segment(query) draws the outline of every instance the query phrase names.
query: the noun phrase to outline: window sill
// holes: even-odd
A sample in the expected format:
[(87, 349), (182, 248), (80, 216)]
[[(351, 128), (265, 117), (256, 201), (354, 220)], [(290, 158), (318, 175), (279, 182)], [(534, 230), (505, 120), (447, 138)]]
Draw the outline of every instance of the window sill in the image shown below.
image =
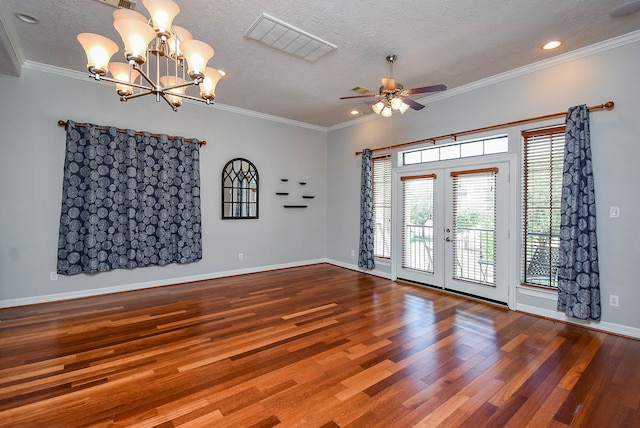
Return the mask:
[(389, 258), (385, 258), (375, 257), (374, 258), (376, 265), (386, 266), (390, 266), (391, 264), (391, 262)]
[(521, 294), (538, 298), (549, 300), (557, 301), (557, 296), (558, 292), (556, 288), (538, 286), (527, 284), (520, 284), (517, 288)]

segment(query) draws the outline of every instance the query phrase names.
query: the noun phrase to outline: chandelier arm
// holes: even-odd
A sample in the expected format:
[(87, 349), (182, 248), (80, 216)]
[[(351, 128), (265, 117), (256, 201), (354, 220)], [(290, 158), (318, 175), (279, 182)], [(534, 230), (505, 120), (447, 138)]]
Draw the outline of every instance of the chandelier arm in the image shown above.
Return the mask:
[(158, 92), (152, 89), (148, 88), (146, 88), (146, 92), (140, 92), (133, 94), (124, 96), (120, 96), (122, 100), (126, 101), (130, 99), (138, 98), (144, 96), (156, 93)]
[[(173, 85), (162, 87), (161, 92), (169, 91), (170, 90), (193, 85), (197, 85), (199, 84), (194, 81), (189, 81), (187, 82)], [(171, 94), (173, 95), (182, 96), (181, 94)]]
[(165, 93), (163, 92), (157, 92), (157, 96), (158, 94), (170, 107), (174, 112), (177, 112), (178, 108), (172, 104), (170, 100), (167, 98)]
[(212, 104), (214, 103), (210, 100), (207, 100), (193, 96), (186, 94), (175, 95), (177, 96), (180, 96), (181, 98), (188, 99), (194, 101), (202, 102), (208, 104)]
[(150, 91), (150, 92), (154, 90), (152, 87), (146, 86), (132, 82), (129, 82), (111, 78), (103, 76), (101, 76), (98, 78), (94, 75), (89, 76), (92, 77), (98, 80), (119, 84), (125, 85), (145, 90)]
[(140, 67), (136, 62), (134, 65), (133, 63), (133, 68), (138, 71), (141, 77), (149, 83), (154, 90), (157, 90), (158, 87), (149, 77)]

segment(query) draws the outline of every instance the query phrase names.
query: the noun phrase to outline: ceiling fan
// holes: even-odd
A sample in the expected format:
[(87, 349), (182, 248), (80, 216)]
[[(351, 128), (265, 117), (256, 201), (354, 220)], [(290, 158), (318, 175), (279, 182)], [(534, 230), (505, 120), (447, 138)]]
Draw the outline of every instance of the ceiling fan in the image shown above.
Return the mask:
[(396, 55), (392, 54), (385, 57), (390, 66), (390, 72), (389, 77), (384, 77), (380, 79), (382, 84), (377, 95), (373, 93), (361, 95), (341, 97), (340, 99), (373, 98), (377, 98), (380, 100), (371, 106), (376, 113), (386, 117), (390, 117), (393, 110), (398, 110), (402, 114), (409, 108), (416, 110), (420, 110), (426, 106), (409, 98), (410, 95), (425, 93), (438, 92), (446, 90), (446, 86), (442, 84), (435, 85), (410, 89), (404, 89), (403, 85), (394, 81), (393, 76), (393, 64), (397, 59)]

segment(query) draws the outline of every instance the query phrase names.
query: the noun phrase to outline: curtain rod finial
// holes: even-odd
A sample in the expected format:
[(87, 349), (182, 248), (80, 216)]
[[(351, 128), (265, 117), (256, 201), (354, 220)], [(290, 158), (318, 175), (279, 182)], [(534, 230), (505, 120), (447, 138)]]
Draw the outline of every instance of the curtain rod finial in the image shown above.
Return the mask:
[(609, 110), (613, 109), (613, 108), (615, 104), (613, 101), (608, 101), (602, 106), (606, 109)]
[(63, 127), (66, 129), (67, 125), (67, 122), (63, 120), (58, 120), (58, 126)]

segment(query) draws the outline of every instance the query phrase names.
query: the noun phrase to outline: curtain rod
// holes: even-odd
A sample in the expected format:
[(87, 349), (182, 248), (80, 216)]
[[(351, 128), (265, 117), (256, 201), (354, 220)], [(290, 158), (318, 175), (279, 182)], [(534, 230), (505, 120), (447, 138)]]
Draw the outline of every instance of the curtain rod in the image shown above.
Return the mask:
[[(62, 120), (58, 120), (58, 125), (66, 130), (68, 125), (67, 121)], [(201, 146), (206, 145), (206, 141), (196, 139), (196, 142)], [(116, 132), (125, 133), (129, 130), (116, 128)], [(96, 126), (97, 129), (102, 130), (107, 130), (109, 127), (101, 126)], [(84, 127), (88, 125), (85, 123), (76, 123), (76, 126)], [(161, 134), (150, 134), (151, 137), (159, 138)], [(178, 137), (168, 136), (168, 140), (174, 140), (178, 139)], [(135, 135), (143, 135), (143, 132), (135, 132)]]
[[(371, 152), (396, 148), (426, 142), (430, 142), (435, 145), (437, 140), (446, 139), (453, 139), (455, 142), (459, 136), (471, 134), (498, 129), (527, 123), (541, 121), (568, 115), (568, 111), (561, 112), (519, 120), (475, 129), (428, 138), (379, 148), (371, 149)], [(603, 104), (591, 106), (587, 108), (589, 112), (601, 110), (611, 110), (615, 105), (613, 101), (609, 101)], [(362, 150), (354, 154), (357, 156), (362, 154)]]

